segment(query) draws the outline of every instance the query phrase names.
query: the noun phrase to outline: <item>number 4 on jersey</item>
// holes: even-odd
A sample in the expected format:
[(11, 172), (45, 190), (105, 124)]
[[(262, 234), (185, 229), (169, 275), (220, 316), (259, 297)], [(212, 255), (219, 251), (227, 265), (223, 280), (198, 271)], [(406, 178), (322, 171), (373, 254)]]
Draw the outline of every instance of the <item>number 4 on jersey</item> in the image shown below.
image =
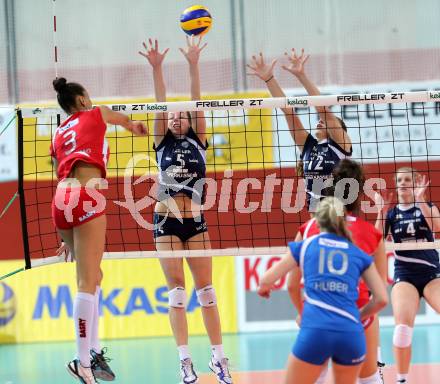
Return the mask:
[(416, 231), (415, 232), (414, 223), (412, 222), (410, 222), (407, 227), (407, 233), (413, 235), (414, 235)]

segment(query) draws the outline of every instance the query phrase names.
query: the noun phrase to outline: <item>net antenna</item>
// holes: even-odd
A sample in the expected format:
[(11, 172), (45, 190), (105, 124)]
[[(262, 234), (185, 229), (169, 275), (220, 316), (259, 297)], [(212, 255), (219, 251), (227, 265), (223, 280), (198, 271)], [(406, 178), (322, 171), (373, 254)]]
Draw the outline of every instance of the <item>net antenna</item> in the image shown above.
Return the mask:
[(53, 38), (53, 46), (54, 62), (55, 78), (58, 78), (58, 55), (57, 34), (57, 26), (56, 5), (56, 0), (52, 0), (52, 6), (53, 26), (53, 34), (52, 32)]
[[(160, 252), (153, 250), (145, 250), (141, 245), (142, 238), (148, 235), (151, 239), (150, 249), (154, 248), (151, 234), (151, 230), (140, 233), (132, 217), (127, 222), (121, 215), (121, 210), (115, 214), (120, 226), (112, 234), (121, 239), (119, 245), (121, 249), (106, 251), (104, 259), (167, 257), (198, 257), (235, 255), (239, 256), (262, 255), (278, 256), (286, 253), (286, 242), (292, 240), (298, 226), (310, 217), (305, 208), (301, 212), (294, 214), (285, 212), (279, 215), (281, 222), (275, 224), (268, 219), (273, 219), (273, 213), (250, 213), (243, 215), (251, 224), (233, 220), (233, 224), (225, 222), (218, 213), (212, 214), (207, 210), (204, 215), (211, 214), (208, 220), (208, 228), (217, 233), (218, 239), (213, 241), (216, 245), (211, 249)], [(260, 120), (260, 129), (249, 129), (249, 123), (243, 123), (246, 147), (223, 148), (232, 158), (238, 154), (246, 153), (252, 149), (247, 145), (250, 137), (262, 134), (264, 125), (262, 122), (266, 112), (261, 111), (269, 111), (270, 119), (278, 119), (280, 115), (271, 111), (276, 108), (287, 108), (321, 106), (336, 106), (370, 104), (368, 112), (379, 110), (378, 105), (382, 105), (382, 111), (389, 110), (387, 104), (402, 104), (402, 110), (407, 112), (415, 108), (416, 103), (438, 102), (440, 98), (440, 91), (421, 91), (415, 92), (352, 94), (298, 97), (210, 100), (152, 103), (124, 104), (114, 104), (108, 105), (111, 109), (129, 114), (143, 115), (148, 126), (154, 119), (153, 112), (199, 111), (217, 111), (210, 118), (207, 112), (207, 121), (211, 121), (213, 134), (217, 128), (212, 121), (220, 118), (222, 109), (228, 112), (223, 114), (229, 129), (232, 119), (245, 120), (253, 114)], [(53, 117), (60, 114), (61, 110), (57, 108), (22, 108), (23, 119), (31, 122), (23, 128), (32, 132), (36, 129), (35, 121), (45, 117)], [(44, 249), (38, 249), (39, 257), (31, 257), (31, 266), (35, 267), (64, 261), (64, 256), (55, 257)], [(414, 244), (410, 243), (397, 244), (389, 242), (385, 244), (388, 251), (414, 249)], [(440, 241), (417, 243), (417, 249), (440, 249)], [(248, 155), (246, 163), (242, 164), (244, 171), (237, 177), (242, 178), (242, 173), (249, 175), (255, 159)], [(273, 162), (264, 163), (260, 177), (267, 177), (268, 171), (273, 172)], [(130, 156), (136, 152), (145, 154), (146, 146), (139, 149), (132, 137)], [(372, 141), (366, 136), (360, 135), (356, 145), (361, 146)], [(29, 221), (37, 222), (48, 221), (51, 217), (29, 217)], [(235, 236), (232, 240), (223, 238), (228, 230), (235, 231)], [(40, 240), (35, 243), (46, 245), (48, 241), (41, 241), (41, 237), (49, 234), (38, 232), (36, 236)], [(256, 229), (258, 226), (268, 234), (266, 238), (261, 238)], [(402, 146), (400, 139), (392, 137), (390, 143)], [(113, 170), (118, 177), (125, 173), (116, 166)], [(131, 240), (123, 240), (127, 231), (132, 231)], [(116, 144), (113, 148), (113, 156), (118, 158), (118, 148)], [(403, 160), (394, 154), (394, 166)], [(25, 209), (29, 209), (31, 201), (24, 200)], [(279, 174), (283, 179), (286, 174), (279, 166)], [(33, 176), (37, 179), (39, 170), (35, 168)], [(296, 148), (289, 144), (288, 149), (294, 153)], [(216, 173), (215, 156), (211, 165)], [(310, 119), (311, 112), (305, 112), (305, 118)], [(273, 132), (278, 125), (270, 128), (271, 134), (279, 132)], [(404, 126), (409, 128), (412, 124), (409, 120)], [(406, 144), (410, 143), (412, 134), (409, 134)], [(114, 191), (122, 190), (121, 186), (115, 186)], [(438, 104), (435, 105), (431, 110), (438, 111)], [(378, 140), (374, 139), (373, 145), (379, 145)], [(379, 165), (380, 155), (378, 150), (377, 160)], [(396, 170), (388, 171), (388, 177)], [(257, 218), (266, 222), (252, 221)], [(283, 206), (275, 207), (281, 212)], [(378, 128), (369, 126), (368, 130)], [(428, 162), (428, 153), (424, 159)], [(36, 163), (33, 157), (29, 161)], [(231, 136), (231, 131), (224, 134)], [(423, 106), (424, 110), (428, 110), (427, 106)], [(423, 139), (427, 142), (427, 134)], [(258, 150), (262, 150), (263, 142)], [(40, 202), (40, 210), (44, 204)], [(53, 178), (51, 167), (49, 171)], [(232, 161), (232, 165), (239, 164)], [(136, 237), (141, 240), (132, 240)], [(221, 175), (215, 179), (220, 180)], [(131, 187), (136, 188), (135, 183)], [(113, 236), (107, 238), (112, 240)], [(134, 227), (129, 226), (134, 223)]]

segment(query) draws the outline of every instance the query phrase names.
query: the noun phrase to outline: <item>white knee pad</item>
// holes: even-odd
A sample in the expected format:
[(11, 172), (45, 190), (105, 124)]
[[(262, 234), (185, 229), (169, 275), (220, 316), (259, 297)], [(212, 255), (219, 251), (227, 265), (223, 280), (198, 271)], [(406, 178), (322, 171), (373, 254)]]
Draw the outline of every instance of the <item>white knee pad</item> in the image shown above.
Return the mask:
[(410, 346), (411, 345), (413, 332), (413, 328), (408, 326), (404, 324), (399, 324), (395, 326), (393, 336), (393, 345), (399, 348), (405, 348)]
[(203, 307), (208, 307), (215, 306), (217, 303), (216, 295), (214, 287), (210, 285), (196, 291), (196, 293), (198, 300), (199, 304)]
[(186, 308), (187, 299), (187, 295), (185, 289), (185, 288), (178, 286), (168, 292), (168, 302), (170, 307), (181, 308)]

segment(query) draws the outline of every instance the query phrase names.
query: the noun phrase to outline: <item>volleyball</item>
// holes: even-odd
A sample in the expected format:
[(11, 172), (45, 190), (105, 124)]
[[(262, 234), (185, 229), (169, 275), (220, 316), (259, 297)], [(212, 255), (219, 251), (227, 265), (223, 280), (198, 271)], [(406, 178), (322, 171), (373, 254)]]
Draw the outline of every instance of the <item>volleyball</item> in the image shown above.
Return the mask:
[(0, 283), (0, 326), (4, 326), (8, 324), (14, 317), (16, 312), (16, 308), (15, 295), (13, 291), (9, 286), (4, 283)]
[(181, 15), (180, 20), (180, 24), (182, 29), (186, 34), (191, 35), (203, 35), (207, 33), (210, 29), (212, 25), (212, 18), (207, 8), (203, 6), (199, 5), (194, 5), (184, 10)]

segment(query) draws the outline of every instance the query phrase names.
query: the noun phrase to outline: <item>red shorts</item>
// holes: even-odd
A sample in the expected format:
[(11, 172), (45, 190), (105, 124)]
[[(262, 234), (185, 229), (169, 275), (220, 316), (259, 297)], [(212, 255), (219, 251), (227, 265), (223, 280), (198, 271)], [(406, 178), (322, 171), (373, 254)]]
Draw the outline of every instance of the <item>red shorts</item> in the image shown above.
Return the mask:
[(85, 223), (102, 215), (105, 214), (106, 199), (100, 192), (99, 190), (84, 188), (86, 187), (61, 187), (59, 186), (52, 201), (52, 216), (54, 224), (58, 229), (68, 230)]
[[(367, 286), (366, 285), (363, 281), (361, 281), (358, 288), (359, 290), (359, 295), (358, 299), (356, 303), (359, 309), (365, 306), (370, 300), (370, 293)], [(373, 323), (375, 316), (371, 316), (363, 321), (362, 323), (365, 330)]]

